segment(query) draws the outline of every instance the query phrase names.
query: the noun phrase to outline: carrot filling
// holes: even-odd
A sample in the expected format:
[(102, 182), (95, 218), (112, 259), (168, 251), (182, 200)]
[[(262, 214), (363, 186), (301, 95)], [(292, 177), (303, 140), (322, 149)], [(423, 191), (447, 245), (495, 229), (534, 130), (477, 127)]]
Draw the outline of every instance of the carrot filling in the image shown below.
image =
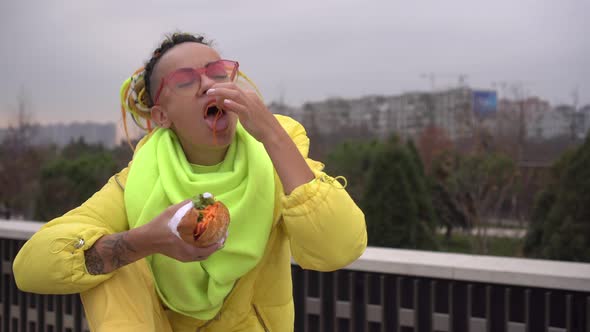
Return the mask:
[(194, 239), (197, 240), (203, 233), (207, 227), (207, 226), (215, 217), (215, 215), (218, 209), (218, 204), (214, 204), (208, 206), (204, 209), (199, 212), (202, 217), (201, 221), (198, 222), (194, 232)]

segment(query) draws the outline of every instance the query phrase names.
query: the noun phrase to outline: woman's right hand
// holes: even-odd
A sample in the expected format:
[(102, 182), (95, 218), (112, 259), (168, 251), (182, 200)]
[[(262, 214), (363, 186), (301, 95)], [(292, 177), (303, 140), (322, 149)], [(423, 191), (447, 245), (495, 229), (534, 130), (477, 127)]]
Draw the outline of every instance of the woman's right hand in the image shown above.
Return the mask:
[(183, 262), (200, 261), (207, 258), (218, 250), (223, 247), (225, 241), (225, 237), (218, 242), (208, 247), (200, 248), (185, 242), (172, 232), (168, 224), (178, 209), (191, 201), (188, 199), (179, 203), (169, 207), (149, 223), (138, 228), (145, 232), (145, 238), (153, 244), (152, 248), (153, 253), (159, 253)]
[(190, 201), (186, 200), (178, 204), (171, 206), (147, 224), (124, 232), (105, 235), (100, 238), (88, 249), (84, 252), (87, 271), (93, 275), (109, 273), (122, 267), (152, 254), (159, 253), (183, 262), (197, 261), (204, 260), (223, 246), (225, 238), (221, 239), (218, 243), (205, 248), (199, 248), (185, 242), (174, 234), (168, 226), (169, 221), (180, 207)]

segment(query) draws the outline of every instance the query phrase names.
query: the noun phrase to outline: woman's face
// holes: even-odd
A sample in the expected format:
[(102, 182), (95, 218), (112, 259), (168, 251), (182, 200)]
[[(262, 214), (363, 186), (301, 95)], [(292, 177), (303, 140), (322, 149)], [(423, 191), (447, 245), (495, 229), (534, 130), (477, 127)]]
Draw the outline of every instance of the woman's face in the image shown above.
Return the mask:
[[(203, 74), (200, 77), (200, 86), (196, 94), (188, 96), (176, 94), (170, 86), (164, 86), (157, 101), (157, 105), (152, 108), (152, 117), (160, 126), (171, 128), (177, 134), (184, 149), (215, 150), (227, 148), (232, 141), (235, 134), (237, 115), (230, 112), (222, 112), (216, 123), (213, 106), (222, 105), (213, 97), (207, 96), (206, 91), (218, 82)], [(154, 92), (159, 87), (163, 78), (181, 68), (202, 68), (211, 63), (220, 59), (219, 54), (209, 46), (192, 42), (186, 42), (175, 46), (163, 55), (157, 64), (152, 77)], [(207, 110), (211, 111), (207, 117)]]

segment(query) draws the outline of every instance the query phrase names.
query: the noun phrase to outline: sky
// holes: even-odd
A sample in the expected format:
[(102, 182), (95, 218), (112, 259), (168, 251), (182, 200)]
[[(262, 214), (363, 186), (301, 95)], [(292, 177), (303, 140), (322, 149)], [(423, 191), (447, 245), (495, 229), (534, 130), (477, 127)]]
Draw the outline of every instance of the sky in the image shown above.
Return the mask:
[[(572, 91), (577, 91), (579, 105), (590, 103), (590, 0), (413, 0), (324, 0), (207, 1), (191, 0), (128, 1), (2, 0), (0, 7), (0, 127), (15, 121), (18, 95), (24, 95), (33, 120), (43, 123), (85, 121), (110, 122), (120, 120), (118, 93), (121, 82), (142, 65), (166, 34), (176, 31), (200, 33), (213, 40), (222, 57), (239, 61), (241, 69), (257, 83), (267, 102), (281, 100), (293, 106), (334, 97), (355, 98), (366, 95), (394, 95), (410, 91), (426, 91), (456, 86), (460, 75), (467, 75), (467, 83), (474, 88), (489, 89), (504, 84), (521, 86), (527, 95), (538, 95), (554, 104), (573, 103)], [(434, 72), (435, 86), (423, 75)]]

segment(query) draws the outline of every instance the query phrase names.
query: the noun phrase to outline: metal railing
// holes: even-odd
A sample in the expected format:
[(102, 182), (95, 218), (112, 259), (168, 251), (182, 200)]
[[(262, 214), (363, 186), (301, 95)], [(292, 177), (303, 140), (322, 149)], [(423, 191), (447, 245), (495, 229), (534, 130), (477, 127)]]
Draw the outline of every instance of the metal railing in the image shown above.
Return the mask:
[(0, 220), (0, 253), (1, 258), (0, 271), (0, 331), (14, 332), (18, 331), (37, 332), (45, 331), (50, 332), (85, 332), (89, 331), (83, 312), (82, 304), (78, 295), (44, 295), (22, 292), (16, 286), (12, 272), (12, 263), (18, 251), (36, 228), (36, 224), (21, 224), (10, 222), (12, 227), (7, 227), (9, 223)]
[[(328, 273), (304, 270), (293, 264), (294, 297), (296, 312), (295, 331), (382, 331), (411, 332), (433, 331), (542, 332), (590, 332), (590, 264), (441, 253), (383, 248), (368, 248), (362, 257), (345, 269)], [(2, 263), (0, 267), (0, 331), (88, 331), (81, 303), (77, 295), (58, 296), (23, 293), (16, 288), (12, 274), (12, 262), (19, 249), (41, 224), (32, 222), (8, 222), (0, 220), (0, 246)]]

